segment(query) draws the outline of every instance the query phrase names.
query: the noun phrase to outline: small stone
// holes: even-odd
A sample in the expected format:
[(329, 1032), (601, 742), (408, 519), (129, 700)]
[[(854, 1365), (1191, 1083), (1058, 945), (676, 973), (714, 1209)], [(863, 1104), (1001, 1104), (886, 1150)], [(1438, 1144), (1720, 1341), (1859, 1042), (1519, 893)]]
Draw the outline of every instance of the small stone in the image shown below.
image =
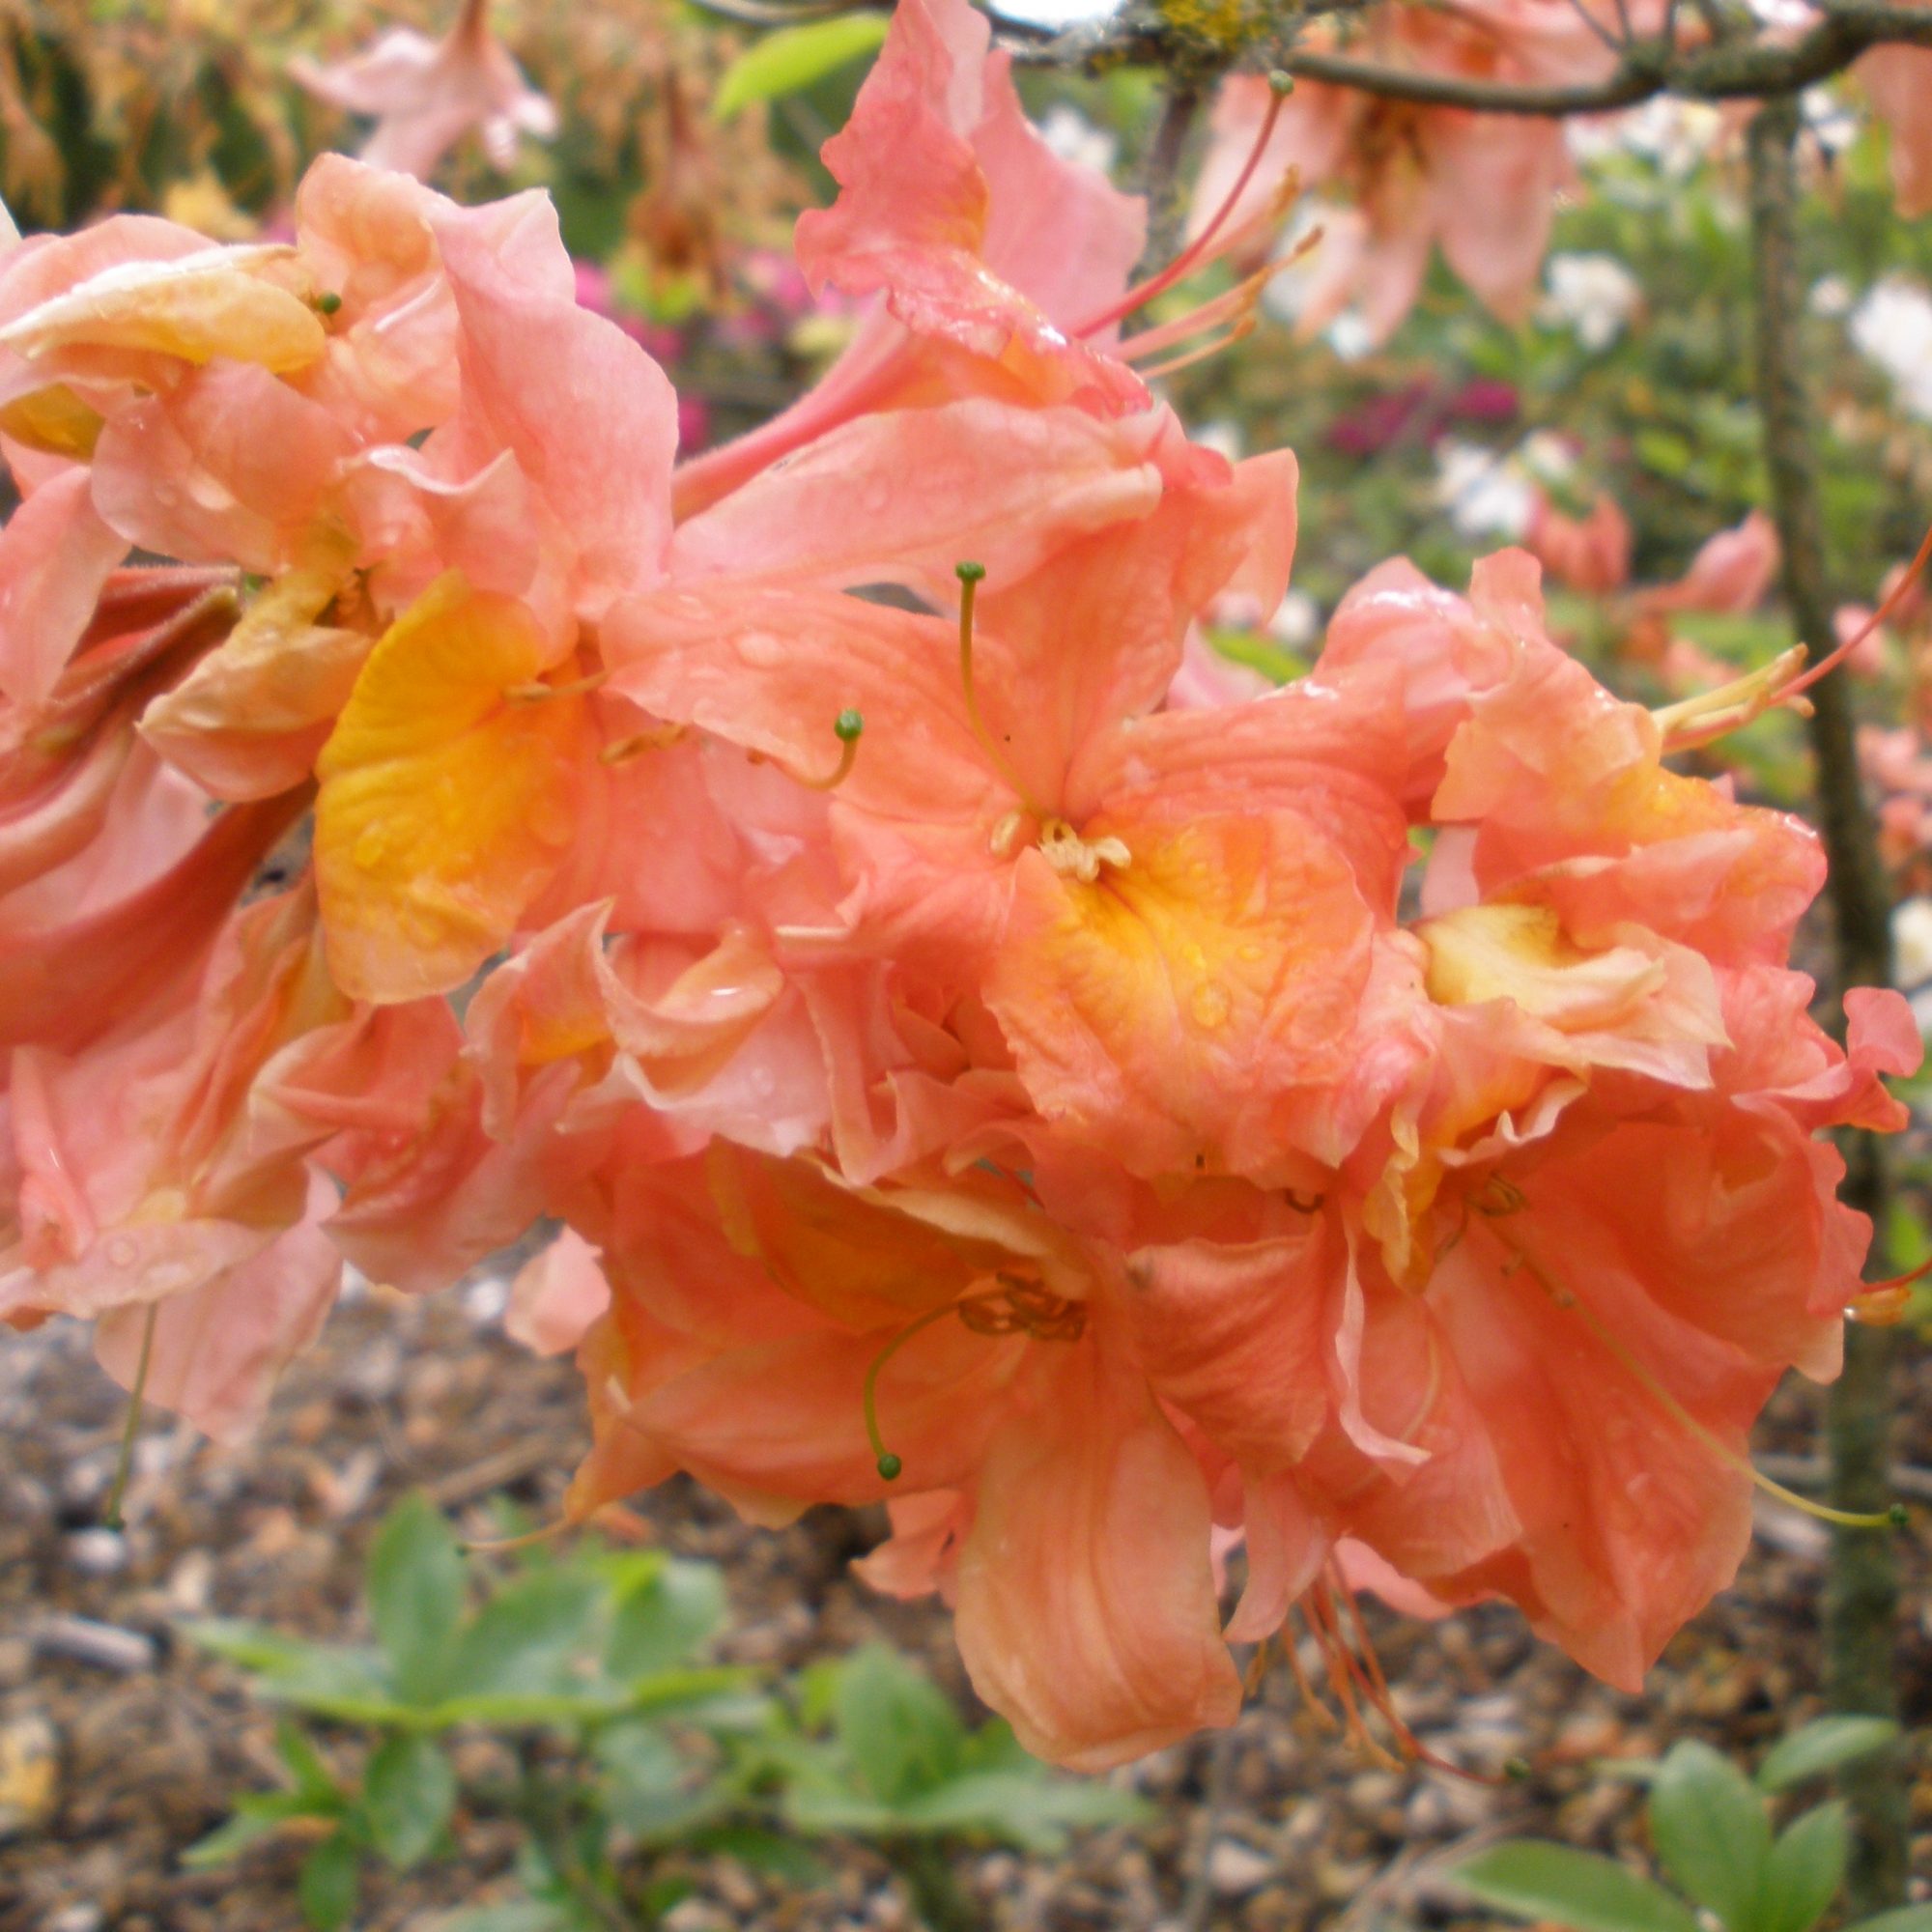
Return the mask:
[(153, 1638), (141, 1633), (62, 1612), (45, 1619), (36, 1632), (35, 1646), (43, 1655), (54, 1656), (123, 1674), (134, 1674), (154, 1668), (157, 1650)]
[(0, 1843), (35, 1829), (46, 1820), (54, 1809), (58, 1786), (58, 1739), (51, 1723), (38, 1713), (30, 1713), (0, 1726)]
[(1277, 1861), (1237, 1840), (1225, 1838), (1216, 1841), (1209, 1852), (1207, 1868), (1209, 1889), (1215, 1895), (1229, 1898), (1244, 1896), (1256, 1890), (1276, 1874)]
[(87, 1902), (80, 1902), (59, 1909), (45, 1923), (44, 1932), (101, 1932), (106, 1923), (105, 1914), (99, 1906)]
[(665, 1932), (732, 1932), (732, 1920), (720, 1908), (708, 1900), (693, 1897), (680, 1902), (664, 1915), (661, 1923)]
[(128, 1557), (127, 1540), (123, 1534), (103, 1526), (95, 1526), (71, 1533), (65, 1540), (65, 1550), (69, 1562), (84, 1575), (102, 1577), (116, 1575), (126, 1567)]

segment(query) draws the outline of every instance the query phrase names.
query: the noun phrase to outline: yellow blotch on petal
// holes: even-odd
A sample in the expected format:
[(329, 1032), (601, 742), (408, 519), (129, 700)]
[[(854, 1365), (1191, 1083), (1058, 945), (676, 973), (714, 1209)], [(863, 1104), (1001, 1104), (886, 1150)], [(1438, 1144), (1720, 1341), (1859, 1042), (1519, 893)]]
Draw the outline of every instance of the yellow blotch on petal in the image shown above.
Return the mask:
[(39, 452), (90, 461), (104, 420), (99, 413), (64, 384), (52, 384), (0, 407), (0, 433)]
[(1075, 1121), (1139, 1169), (1244, 1159), (1258, 1096), (1334, 1077), (1341, 1071), (1367, 965), (1367, 914), (1347, 863), (1310, 827), (1282, 815), (1250, 819), (1218, 817), (1182, 824), (1094, 823), (1081, 830), (1090, 848), (1116, 839), (1129, 851), (1127, 865), (1102, 864), (1092, 882), (1026, 867), (1014, 922), (988, 987), (989, 1003), (1014, 1050), (1022, 1082), (1047, 1118)]
[(200, 365), (216, 356), (253, 363), (278, 374), (302, 369), (319, 360), (327, 349), (327, 329), (308, 303), (270, 277), (291, 258), (289, 248), (266, 245), (209, 249), (169, 261), (131, 261), (109, 268), (32, 309), (0, 331), (0, 345), (31, 359), (64, 348), (89, 348), (158, 353)]
[(1495, 904), (1467, 907), (1423, 923), (1416, 929), (1429, 950), (1428, 992), (1437, 1004), (1460, 1006), (1508, 999), (1538, 1019), (1563, 1030), (1609, 1028), (1632, 1014), (1663, 986), (1667, 976), (1663, 962), (1631, 947), (1614, 947), (1591, 952), (1577, 947), (1567, 936), (1554, 910), (1536, 905)]
[(474, 591), (454, 572), (432, 585), (376, 645), (319, 759), (315, 862), (331, 971), (343, 989), (357, 998), (388, 1003), (454, 989), (501, 946), (558, 864), (571, 833), (576, 774), (586, 753), (581, 697), (511, 704), (504, 693), (536, 678), (546, 663), (545, 637), (527, 610), (514, 600)]

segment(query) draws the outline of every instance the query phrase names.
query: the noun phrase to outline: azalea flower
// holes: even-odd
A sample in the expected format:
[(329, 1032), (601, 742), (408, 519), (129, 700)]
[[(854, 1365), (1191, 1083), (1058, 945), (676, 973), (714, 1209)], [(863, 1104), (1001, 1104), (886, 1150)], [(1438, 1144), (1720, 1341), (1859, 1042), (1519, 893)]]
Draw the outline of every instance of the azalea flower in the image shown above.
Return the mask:
[[(1288, 175), (1327, 203), (1321, 242), (1308, 254), (1294, 318), (1302, 335), (1317, 335), (1346, 310), (1358, 307), (1370, 346), (1385, 339), (1414, 305), (1434, 248), (1488, 307), (1507, 321), (1521, 320), (1532, 305), (1559, 193), (1573, 178), (1562, 122), (1396, 101), (1304, 78), (1278, 110), (1264, 76), (1236, 75), (1223, 82), (1213, 109), (1213, 144), (1197, 183), (1194, 219), (1199, 226), (1237, 181), (1247, 182), (1237, 208), (1252, 218), (1270, 186)], [(1579, 81), (1601, 76), (1612, 58), (1574, 9), (1555, 0), (1494, 0), (1451, 14), (1390, 0), (1368, 13), (1346, 51), (1373, 63), (1492, 82)], [(1261, 165), (1247, 168), (1259, 139)]]
[(479, 131), (492, 163), (506, 172), (514, 163), (521, 135), (550, 138), (557, 128), (555, 109), (547, 98), (531, 89), (515, 61), (488, 30), (488, 0), (465, 0), (456, 24), (444, 39), (436, 43), (409, 28), (392, 28), (361, 53), (327, 67), (298, 56), (288, 64), (289, 76), (317, 97), (345, 111), (375, 118), (378, 125), (360, 154), (366, 163), (428, 180), (444, 155), (472, 128)]

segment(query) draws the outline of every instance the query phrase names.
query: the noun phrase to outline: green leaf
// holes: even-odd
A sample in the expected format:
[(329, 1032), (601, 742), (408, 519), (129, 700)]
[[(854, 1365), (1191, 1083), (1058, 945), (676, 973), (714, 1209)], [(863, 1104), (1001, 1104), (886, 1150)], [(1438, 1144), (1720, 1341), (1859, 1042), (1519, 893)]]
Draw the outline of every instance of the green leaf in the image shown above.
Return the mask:
[(868, 11), (837, 15), (823, 20), (781, 29), (763, 36), (738, 56), (722, 74), (712, 107), (715, 120), (730, 119), (749, 104), (800, 92), (859, 58), (873, 53), (882, 44), (889, 23), (889, 14)]
[(1844, 1928), (1844, 1932), (1932, 1932), (1932, 1904), (1919, 1904), (1893, 1909), (1860, 1920)]
[(1732, 1932), (1752, 1932), (1772, 1843), (1769, 1816), (1762, 1795), (1734, 1764), (1709, 1746), (1687, 1739), (1670, 1748), (1653, 1782), (1649, 1817), (1653, 1844), (1666, 1872), (1695, 1902), (1717, 1913)]
[(1697, 1922), (1688, 1908), (1674, 1896), (1612, 1860), (1560, 1845), (1531, 1840), (1512, 1840), (1491, 1847), (1452, 1869), (1454, 1880), (1481, 1902), (1523, 1918), (1554, 1920), (1583, 1932), (1697, 1932)]
[(304, 1861), (298, 1874), (298, 1898), (306, 1922), (316, 1932), (337, 1932), (353, 1919), (357, 1899), (360, 1849), (350, 1835), (340, 1830), (316, 1845)]
[(312, 1804), (330, 1810), (339, 1808), (343, 1798), (342, 1788), (308, 1736), (294, 1719), (282, 1715), (276, 1721), (274, 1743), (276, 1754), (293, 1778), (295, 1793)]
[(1763, 1932), (1807, 1932), (1826, 1913), (1843, 1882), (1849, 1850), (1848, 1806), (1835, 1800), (1801, 1815), (1779, 1835), (1769, 1858), (1756, 1919)]
[(409, 1703), (432, 1703), (448, 1677), (453, 1640), (464, 1609), (465, 1575), (462, 1556), (447, 1523), (425, 1496), (415, 1492), (392, 1509), (379, 1529), (369, 1558), (366, 1584), (370, 1614), (399, 1694)]
[(603, 1593), (599, 1578), (580, 1568), (550, 1568), (530, 1573), (495, 1593), (461, 1633), (443, 1681), (462, 1697), (563, 1695), (582, 1689), (582, 1679), (572, 1667), (573, 1659), (586, 1648)]
[(722, 1627), (726, 1613), (726, 1597), (723, 1575), (716, 1566), (651, 1557), (646, 1565), (634, 1563), (620, 1574), (616, 1605), (606, 1649), (605, 1671), (612, 1680), (626, 1684), (683, 1664)]
[(176, 1627), (190, 1641), (254, 1674), (258, 1695), (334, 1715), (352, 1707), (355, 1713), (383, 1713), (393, 1708), (375, 1653), (359, 1648), (312, 1644), (259, 1625), (234, 1620), (192, 1620)]
[(895, 1815), (909, 1831), (937, 1836), (976, 1832), (1032, 1852), (1054, 1853), (1064, 1845), (1068, 1828), (1148, 1823), (1153, 1814), (1151, 1806), (1136, 1795), (1099, 1781), (1054, 1777), (1037, 1767), (1029, 1772), (1009, 1770), (970, 1773), (922, 1793), (895, 1807)]
[(1820, 1719), (1788, 1735), (1766, 1755), (1755, 1776), (1760, 1790), (1776, 1794), (1886, 1747), (1899, 1735), (1899, 1725), (1890, 1719), (1874, 1717), (1841, 1716)]
[(628, 1722), (608, 1727), (595, 1741), (594, 1752), (607, 1773), (603, 1803), (611, 1821), (637, 1838), (658, 1842), (684, 1837), (696, 1827), (717, 1822), (734, 1802), (732, 1793), (716, 1784), (694, 1783), (691, 1765), (661, 1729), (647, 1723)]
[(502, 1904), (467, 1909), (436, 1921), (435, 1932), (565, 1932), (570, 1920), (556, 1906), (531, 1901), (516, 1901)]
[(762, 1828), (745, 1825), (730, 1825), (694, 1834), (691, 1842), (695, 1850), (730, 1857), (750, 1868), (801, 1889), (812, 1889), (828, 1883), (831, 1875), (826, 1863), (792, 1839)]
[(181, 1854), (181, 1864), (189, 1869), (206, 1869), (229, 1862), (254, 1844), (277, 1833), (290, 1818), (315, 1816), (295, 1793), (270, 1793), (241, 1798), (232, 1816)]
[(867, 1644), (841, 1665), (834, 1706), (835, 1726), (860, 1777), (872, 1795), (889, 1804), (946, 1782), (959, 1771), (966, 1733), (957, 1712), (939, 1688), (894, 1651), (881, 1644)]
[(392, 1864), (405, 1869), (426, 1857), (440, 1837), (454, 1807), (457, 1792), (455, 1774), (442, 1748), (427, 1736), (404, 1735), (386, 1739), (370, 1759), (364, 1780), (364, 1809), (375, 1845)]

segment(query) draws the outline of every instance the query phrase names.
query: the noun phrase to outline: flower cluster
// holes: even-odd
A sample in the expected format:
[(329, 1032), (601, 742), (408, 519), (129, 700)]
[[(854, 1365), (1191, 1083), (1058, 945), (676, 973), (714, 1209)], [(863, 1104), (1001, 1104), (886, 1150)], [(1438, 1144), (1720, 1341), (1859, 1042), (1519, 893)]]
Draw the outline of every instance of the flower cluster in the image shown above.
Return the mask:
[[(1037, 139), (966, 0), (904, 0), (849, 126), (825, 151), (842, 192), (797, 238), (810, 281), (877, 304), (827, 378), (769, 428), (673, 469), (677, 399), (639, 343), (586, 308), (542, 196), (463, 210), (405, 177), (330, 157), (303, 183), (290, 245), (219, 247), (143, 216), (15, 244), (0, 264), (0, 435), (25, 501), (0, 539), (0, 1319), (91, 1319), (108, 1371), (217, 1434), (242, 1428), (327, 1311), (343, 1257), (403, 1290), (434, 1289), (548, 1218), (565, 1229), (517, 1282), (514, 1324), (544, 1348), (578, 1347), (594, 1430), (574, 1516), (685, 1469), (768, 1523), (818, 1503), (891, 1503), (894, 1534), (863, 1566), (883, 1590), (948, 1594), (973, 1680), (1038, 1752), (1098, 1767), (1234, 1717), (1241, 1688), (1228, 1649), (1301, 1614), (1346, 1659), (1346, 1575), (1438, 1607), (1503, 1596), (1592, 1670), (1627, 1686), (1736, 1566), (1748, 1530), (1747, 1426), (1786, 1368), (1829, 1377), (1869, 1236), (1820, 1127), (1899, 1122), (1877, 1076), (1917, 1064), (1918, 1037), (1895, 994), (1853, 993), (1848, 1053), (1814, 1027), (1786, 949), (1824, 869), (1809, 830), (1665, 765), (1681, 724), (1616, 700), (1546, 635), (1532, 558), (1490, 557), (1465, 599), (1390, 562), (1344, 601), (1312, 676), (1258, 697), (1222, 692), (1194, 629), (1216, 598), (1280, 603), (1294, 548), (1293, 457), (1229, 462), (1191, 441), (1144, 376), (1240, 324), (1254, 285), (1127, 337), (1122, 321), (1264, 219), (1231, 213), (1137, 290), (1144, 210)], [(1224, 1629), (1214, 1563), (1238, 1531), (1247, 1581)]]

